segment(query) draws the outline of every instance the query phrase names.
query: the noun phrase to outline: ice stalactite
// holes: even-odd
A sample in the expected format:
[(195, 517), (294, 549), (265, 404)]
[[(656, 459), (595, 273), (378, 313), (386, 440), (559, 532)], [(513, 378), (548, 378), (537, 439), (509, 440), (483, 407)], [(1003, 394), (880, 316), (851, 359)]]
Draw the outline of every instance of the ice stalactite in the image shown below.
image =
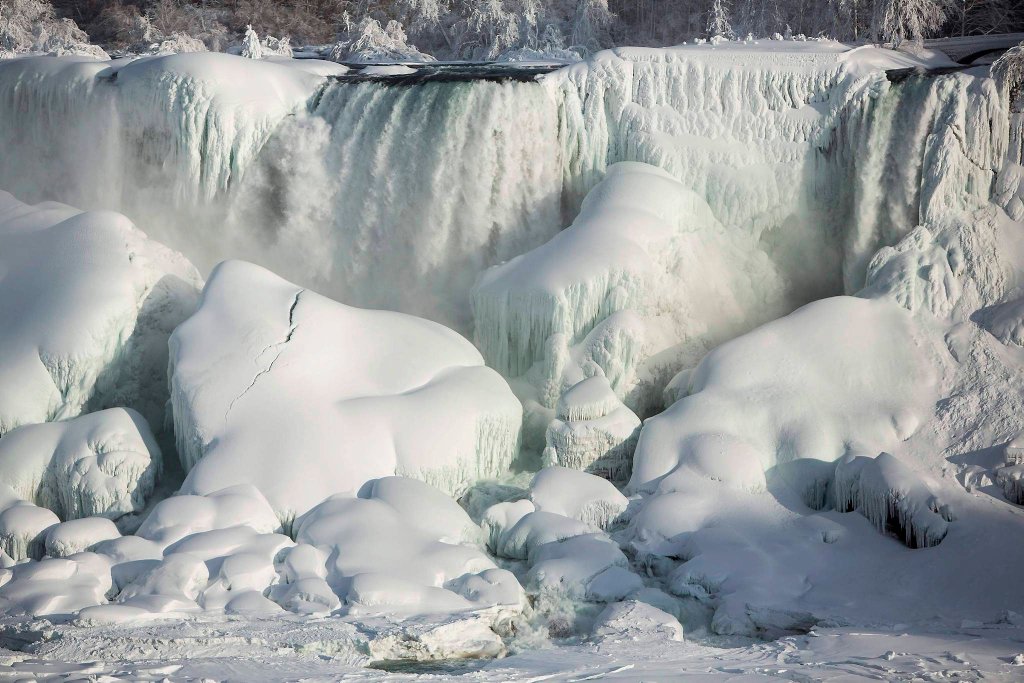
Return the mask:
[(833, 491), (837, 510), (844, 512), (858, 510), (881, 532), (891, 531), (905, 544), (912, 548), (923, 548), (938, 545), (946, 535), (949, 522), (954, 519), (948, 507), (940, 503), (925, 481), (904, 463), (888, 453), (883, 453), (875, 458), (860, 456), (847, 457), (838, 464)]

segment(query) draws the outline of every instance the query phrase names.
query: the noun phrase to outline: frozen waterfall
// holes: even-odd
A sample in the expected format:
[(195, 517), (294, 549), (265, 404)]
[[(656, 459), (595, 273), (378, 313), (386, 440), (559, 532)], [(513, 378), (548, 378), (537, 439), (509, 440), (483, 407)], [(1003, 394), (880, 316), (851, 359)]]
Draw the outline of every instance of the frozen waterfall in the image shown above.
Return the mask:
[[(39, 57), (0, 62), (0, 143), (9, 152), (0, 159), (0, 185), (24, 201), (55, 199), (81, 207), (118, 209), (207, 271), (224, 257), (244, 258), (353, 305), (388, 308), (425, 316), (470, 332), (469, 289), (485, 269), (543, 244), (574, 218), (584, 195), (615, 161), (639, 161), (661, 167), (704, 199), (721, 225), (753, 238), (785, 277), (784, 298), (793, 305), (860, 287), (870, 255), (915, 228), (935, 196), (953, 196), (940, 184), (965, 183), (986, 199), (1009, 125), (996, 91), (970, 75), (912, 76), (893, 83), (837, 45), (784, 53), (621, 49), (529, 82), (466, 81), (395, 84), (367, 79), (350, 82), (334, 78), (344, 68), (309, 59), (243, 63), (227, 55), (175, 55), (109, 62)], [(884, 187), (900, 186), (918, 200), (888, 207)]]

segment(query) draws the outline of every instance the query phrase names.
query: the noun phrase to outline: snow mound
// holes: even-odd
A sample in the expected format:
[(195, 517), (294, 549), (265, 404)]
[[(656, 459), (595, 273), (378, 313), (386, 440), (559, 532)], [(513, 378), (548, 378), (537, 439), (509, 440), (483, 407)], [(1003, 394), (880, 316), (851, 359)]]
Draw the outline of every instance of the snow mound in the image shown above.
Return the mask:
[(65, 421), (22, 426), (7, 433), (0, 441), (0, 479), (14, 490), (17, 496), (51, 510), (66, 521), (85, 517), (100, 516), (113, 519), (142, 510), (161, 470), (161, 452), (143, 417), (131, 409), (114, 408)]
[(60, 519), (49, 509), (36, 506), (26, 501), (18, 501), (0, 511), (0, 549), (8, 556), (17, 561), (27, 558), (38, 559), (44, 555), (46, 535), (51, 528), (60, 523)]
[(604, 375), (598, 374), (581, 381), (564, 392), (558, 402), (556, 416), (549, 424), (545, 433), (546, 448), (544, 454), (546, 464), (555, 464), (574, 469), (596, 473), (620, 483), (628, 479), (633, 454), (641, 425), (641, 420), (618, 399)]
[(262, 493), (251, 485), (237, 485), (216, 491), (204, 496), (190, 495), (178, 495), (162, 501), (154, 507), (136, 533), (140, 538), (156, 542), (164, 547), (197, 533), (240, 526), (247, 527), (261, 533), (270, 533), (280, 529), (280, 523)]
[(422, 479), (450, 495), (458, 495), (476, 480), (494, 476), (506, 470), (518, 452), (521, 406), (502, 378), (486, 366), (472, 344), (440, 325), (397, 313), (350, 308), (292, 284), (259, 267), (241, 262), (224, 262), (211, 275), (197, 313), (178, 328), (170, 339), (172, 406), (179, 454), (188, 473), (183, 492), (204, 494), (236, 483), (252, 483), (265, 495), (283, 521), (296, 517), (336, 492), (355, 492), (370, 479), (397, 474)]
[(598, 617), (593, 630), (593, 637), (598, 640), (621, 639), (636, 640), (662, 640), (679, 641), (683, 640), (683, 627), (676, 618), (651, 605), (636, 601), (610, 603)]
[[(692, 393), (643, 426), (628, 490), (669, 492), (691, 477), (714, 479), (739, 488), (756, 490), (765, 488), (764, 470), (801, 457), (835, 461), (845, 454), (888, 451), (910, 436), (930, 416), (940, 388), (942, 356), (930, 329), (890, 301), (838, 297), (819, 301), (717, 348), (701, 362), (691, 377)], [(846, 378), (841, 386), (834, 384), (833, 377)]]
[(94, 553), (80, 553), (69, 557), (22, 564), (2, 571), (4, 581), (0, 589), (0, 614), (7, 616), (42, 616), (72, 614), (86, 608), (104, 604), (112, 588), (110, 577), (109, 563), (105, 558)]
[(575, 470), (562, 467), (550, 467), (539, 471), (531, 483), (530, 498), (537, 510), (555, 513), (578, 520), (595, 527), (606, 528), (615, 521), (627, 508), (628, 500), (607, 480)]
[[(432, 533), (414, 522), (419, 504), (406, 500), (400, 509), (379, 498), (353, 498), (340, 495), (328, 499), (305, 514), (296, 523), (296, 542), (320, 549), (327, 556), (325, 580), (353, 613), (388, 612), (406, 614), (423, 614), (457, 612), (495, 606), (518, 611), (523, 601), (522, 590), (512, 574), (498, 568), (478, 547), (442, 541), (438, 528)], [(424, 513), (431, 515), (432, 502), (422, 497)]]
[(166, 397), (166, 340), (172, 329), (193, 311), (199, 278), (193, 267), (181, 256), (149, 239), (123, 216), (112, 212), (83, 212), (54, 202), (29, 206), (0, 191), (0, 317), (6, 322), (0, 329), (0, 435), (20, 425), (73, 417), (82, 412), (122, 405), (138, 409), (152, 424), (161, 425)]
[(45, 550), (48, 557), (61, 558), (83, 552), (92, 550), (101, 543), (122, 537), (120, 533), (112, 521), (103, 517), (86, 517), (61, 523), (49, 529), (45, 539)]

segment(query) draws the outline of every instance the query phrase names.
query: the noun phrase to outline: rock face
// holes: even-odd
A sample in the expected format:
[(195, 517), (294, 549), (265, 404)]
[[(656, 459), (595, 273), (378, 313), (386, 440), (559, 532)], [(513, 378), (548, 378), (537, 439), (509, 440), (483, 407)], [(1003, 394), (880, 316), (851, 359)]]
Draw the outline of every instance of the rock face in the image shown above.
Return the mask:
[(0, 436), (20, 425), (73, 417), (82, 412), (121, 405), (138, 409), (152, 424), (161, 425), (166, 397), (166, 342), (171, 330), (194, 310), (200, 278), (186, 258), (151, 240), (122, 215), (111, 212), (83, 212), (54, 202), (29, 206), (0, 191), (0, 318), (5, 322), (0, 328)]
[(225, 262), (212, 272), (197, 313), (177, 329), (171, 339), (171, 393), (178, 451), (188, 475), (183, 492), (203, 494), (238, 483), (251, 483), (264, 493), (282, 520), (289, 521), (334, 493), (355, 492), (370, 479), (396, 474), (421, 479), (454, 496), (477, 480), (504, 472), (518, 452), (522, 408), (504, 380), (488, 367), (468, 340), (437, 324), (398, 313), (350, 308), (292, 284), (259, 267), (243, 262)]
[(158, 478), (162, 463), (161, 451), (141, 414), (129, 409), (115, 408), (61, 422), (27, 425), (14, 430), (0, 439), (0, 480), (12, 488), (18, 497), (50, 509), (66, 521), (94, 516), (116, 519), (124, 515), (141, 511)]

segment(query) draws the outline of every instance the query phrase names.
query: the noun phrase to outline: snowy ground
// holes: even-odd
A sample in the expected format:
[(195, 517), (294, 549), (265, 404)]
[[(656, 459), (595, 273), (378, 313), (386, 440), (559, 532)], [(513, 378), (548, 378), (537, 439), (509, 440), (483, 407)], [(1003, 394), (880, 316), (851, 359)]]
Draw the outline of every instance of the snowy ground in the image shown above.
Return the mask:
[(659, 49), (618, 49), (532, 80), (414, 81), (392, 66), (340, 81), (344, 67), (315, 61), (199, 54), (102, 61), (81, 57), (28, 57), (0, 61), (0, 187), (0, 265), (0, 678), (54, 680), (746, 680), (1022, 680), (1024, 671), (1024, 203), (1024, 117), (984, 66), (961, 70), (936, 51), (913, 54), (820, 41), (753, 41)]
[(768, 642), (754, 641), (708, 645), (697, 642), (651, 642), (647, 638), (610, 640), (594, 644), (555, 644), (496, 660), (468, 660), (427, 663), (369, 660), (358, 634), (344, 623), (307, 619), (297, 622), (249, 622), (176, 623), (160, 626), (77, 632), (41, 646), (33, 654), (7, 653), (0, 661), (0, 675), (3, 679), (136, 681), (197, 680), (268, 682), (287, 680), (319, 681), (452, 680), (495, 682), (512, 680), (535, 681), (759, 681), (763, 680), (820, 681), (880, 680), (885, 681), (1020, 681), (1024, 664), (1024, 627), (1002, 624), (968, 626), (954, 631), (891, 629), (821, 629)]

